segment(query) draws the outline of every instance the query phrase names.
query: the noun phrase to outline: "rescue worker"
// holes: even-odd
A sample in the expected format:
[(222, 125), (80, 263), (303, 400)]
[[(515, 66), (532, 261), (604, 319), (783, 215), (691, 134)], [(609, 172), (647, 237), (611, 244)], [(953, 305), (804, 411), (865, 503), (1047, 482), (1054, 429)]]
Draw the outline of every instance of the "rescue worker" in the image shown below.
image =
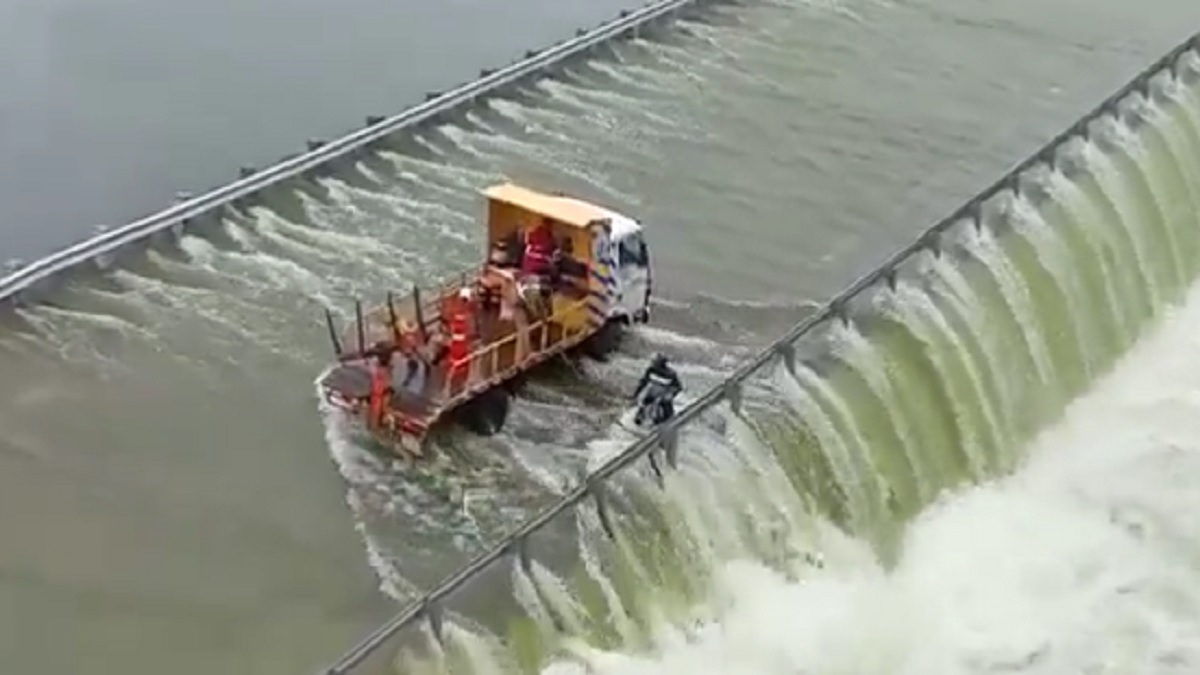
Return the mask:
[(635, 391), (634, 400), (639, 404), (639, 413), (646, 406), (656, 400), (661, 407), (662, 419), (652, 420), (657, 424), (672, 418), (675, 414), (673, 402), (675, 397), (682, 391), (682, 384), (676, 372), (670, 365), (666, 356), (660, 353), (656, 353), (639, 381)]
[(368, 362), (369, 388), (368, 411), (369, 415), (368, 424), (372, 427), (378, 427), (382, 425), (388, 392), (391, 387), (391, 352), (386, 345), (377, 345), (372, 351), (372, 356)]
[(524, 246), (521, 267), (522, 274), (552, 277), (556, 245), (549, 219), (543, 218), (538, 225), (525, 231), (524, 238)]
[(465, 383), (465, 378), (468, 373), (470, 352), (469, 327), (469, 316), (472, 310), (470, 289), (463, 288), (452, 305), (449, 320), (450, 339), (448, 352), (450, 383), (451, 387), (450, 391), (456, 393)]

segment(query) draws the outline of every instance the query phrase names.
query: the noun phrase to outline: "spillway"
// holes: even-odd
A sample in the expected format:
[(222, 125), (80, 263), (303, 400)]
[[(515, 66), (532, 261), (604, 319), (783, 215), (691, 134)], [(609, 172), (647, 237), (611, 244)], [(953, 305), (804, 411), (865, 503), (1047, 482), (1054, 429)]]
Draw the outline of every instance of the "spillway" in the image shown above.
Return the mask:
[[(760, 357), (737, 386), (713, 391), (720, 405), (683, 413), (684, 423), (602, 465), (566, 500), (439, 589), (330, 671), (578, 674), (868, 672), (1087, 672), (1105, 665), (1127, 673), (1154, 663), (1159, 672), (1190, 672), (1197, 664), (1194, 574), (1180, 565), (1197, 532), (1181, 532), (1145, 491), (1122, 494), (1111, 479), (1124, 469), (1171, 483), (1157, 462), (1195, 463), (1170, 438), (1187, 438), (1191, 425), (1163, 426), (1190, 407), (1187, 392), (1161, 424), (1134, 420), (1138, 406), (1117, 404), (1156, 386), (1175, 361), (1192, 373), (1198, 292), (1179, 310), (1200, 266), (1200, 60), (1189, 44), (1179, 48), (997, 185), (938, 226)], [(1188, 503), (1184, 488), (1167, 488), (1169, 498)]]

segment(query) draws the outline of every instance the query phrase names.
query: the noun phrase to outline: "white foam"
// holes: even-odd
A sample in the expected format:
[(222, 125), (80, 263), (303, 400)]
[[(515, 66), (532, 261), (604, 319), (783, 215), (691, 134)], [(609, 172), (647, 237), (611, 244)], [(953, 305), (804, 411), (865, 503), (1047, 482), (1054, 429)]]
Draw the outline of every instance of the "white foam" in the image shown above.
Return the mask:
[(636, 655), (572, 648), (589, 667), (560, 661), (544, 670), (548, 675), (681, 673), (729, 675), (867, 673), (925, 675), (945, 673), (1200, 673), (1200, 490), (1200, 310), (1200, 289), (1193, 288), (1186, 303), (1124, 357), (1115, 370), (1069, 408), (1064, 418), (1032, 443), (1029, 462), (1013, 476), (948, 497), (926, 509), (909, 528), (899, 563), (891, 573), (869, 565), (853, 569), (832, 565), (791, 583), (753, 560), (725, 565), (714, 580), (707, 611), (721, 618), (661, 637), (651, 653)]
[(388, 495), (390, 491), (383, 474), (386, 468), (380, 460), (355, 444), (352, 438), (353, 424), (346, 415), (327, 402), (322, 395), (319, 383), (329, 373), (326, 369), (314, 382), (319, 411), (325, 432), (325, 437), (330, 456), (349, 486), (346, 497), (347, 503), (355, 520), (355, 528), (362, 538), (367, 556), (367, 562), (378, 576), (380, 592), (401, 602), (409, 599), (417, 592), (404, 578), (399, 568), (369, 531), (367, 524), (371, 512), (384, 511), (383, 515), (390, 515), (391, 503), (378, 497)]

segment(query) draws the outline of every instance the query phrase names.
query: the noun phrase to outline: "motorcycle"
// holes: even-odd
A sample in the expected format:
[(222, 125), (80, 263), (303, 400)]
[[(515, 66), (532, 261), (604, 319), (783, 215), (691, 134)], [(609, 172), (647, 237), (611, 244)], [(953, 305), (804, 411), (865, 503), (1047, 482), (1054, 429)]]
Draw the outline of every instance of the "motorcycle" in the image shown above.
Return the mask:
[(673, 413), (670, 404), (674, 394), (664, 387), (652, 386), (641, 396), (633, 422), (637, 428), (645, 430), (659, 425), (669, 420)]

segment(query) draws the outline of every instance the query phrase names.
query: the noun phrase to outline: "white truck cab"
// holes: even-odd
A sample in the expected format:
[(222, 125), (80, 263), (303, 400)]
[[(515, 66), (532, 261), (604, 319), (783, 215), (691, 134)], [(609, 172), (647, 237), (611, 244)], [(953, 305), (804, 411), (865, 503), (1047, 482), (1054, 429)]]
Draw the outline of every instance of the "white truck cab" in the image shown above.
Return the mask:
[(613, 307), (613, 318), (617, 318), (626, 323), (644, 323), (649, 320), (652, 283), (649, 248), (645, 240), (642, 225), (634, 219), (612, 213), (611, 220), (610, 258), (615, 279), (615, 292)]

